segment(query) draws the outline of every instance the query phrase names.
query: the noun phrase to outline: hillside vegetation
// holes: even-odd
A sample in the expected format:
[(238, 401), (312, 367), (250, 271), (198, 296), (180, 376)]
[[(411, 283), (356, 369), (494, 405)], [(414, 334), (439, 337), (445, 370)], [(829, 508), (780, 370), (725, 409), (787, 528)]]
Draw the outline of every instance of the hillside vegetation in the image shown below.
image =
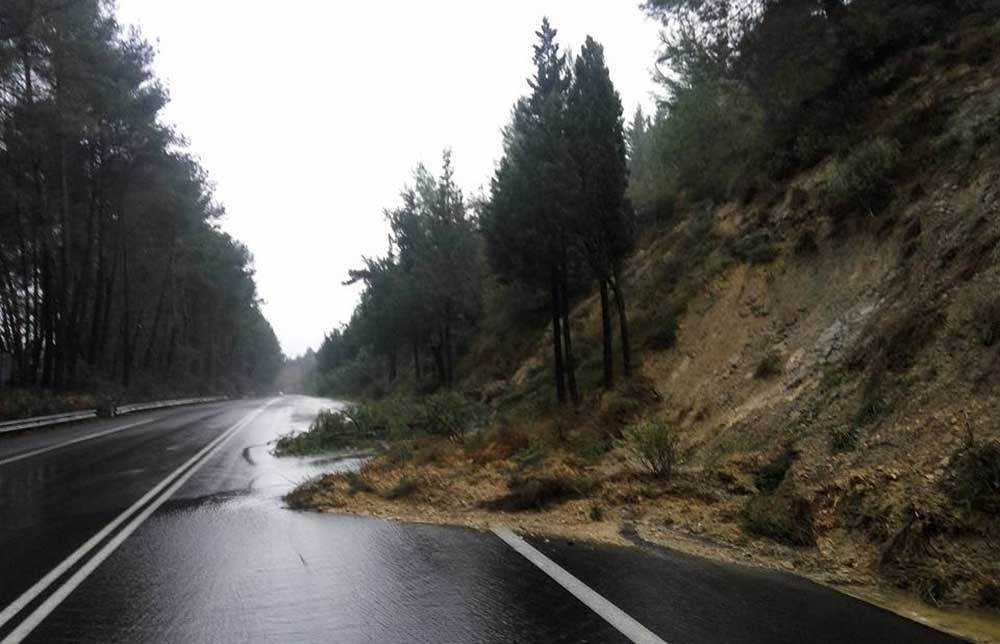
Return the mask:
[[(350, 482), (336, 475), (305, 485), (290, 497), (296, 505), (481, 524), (515, 512), (524, 526), (611, 537), (620, 531), (638, 538), (789, 567), (837, 584), (895, 586), (932, 603), (1000, 609), (1000, 192), (1000, 8), (991, 2), (739, 2), (673, 0), (647, 3), (645, 10), (665, 21), (667, 36), (661, 67), (666, 95), (660, 111), (616, 130), (627, 151), (627, 190), (616, 202), (616, 184), (596, 182), (571, 121), (546, 135), (513, 121), (492, 193), (459, 221), (466, 260), (438, 288), (422, 277), (402, 291), (443, 313), (414, 318), (380, 287), (375, 275), (408, 275), (405, 245), (356, 275), (369, 286), (350, 325), (333, 333), (318, 355), (322, 392), (358, 399), (364, 422), (352, 428), (391, 446)], [(554, 37), (544, 25), (535, 52), (539, 71), (520, 106), (544, 105), (528, 123), (543, 126), (555, 99), (537, 100)], [(454, 192), (447, 163), (441, 180), (418, 176), (415, 204)], [(530, 192), (541, 187), (517, 173), (537, 152), (549, 177), (539, 201)], [(584, 92), (586, 47), (565, 82), (568, 97)], [(380, 320), (430, 320), (426, 327), (384, 328)], [(534, 225), (538, 249), (516, 235)], [(521, 145), (524, 138), (545, 135), (556, 141)], [(497, 234), (509, 215), (515, 232)]]

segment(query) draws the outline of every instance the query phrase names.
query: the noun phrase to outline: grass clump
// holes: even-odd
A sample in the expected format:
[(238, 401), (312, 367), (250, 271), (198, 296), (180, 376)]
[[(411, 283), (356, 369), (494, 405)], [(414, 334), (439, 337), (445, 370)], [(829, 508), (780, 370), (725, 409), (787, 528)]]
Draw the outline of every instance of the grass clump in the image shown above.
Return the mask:
[(401, 467), (414, 460), (414, 455), (415, 449), (410, 441), (399, 441), (390, 445), (382, 455), (381, 462), (390, 467), (395, 468)]
[(892, 371), (903, 372), (911, 367), (921, 349), (930, 342), (941, 319), (940, 313), (925, 309), (915, 309), (889, 321), (883, 326), (875, 342), (876, 353), (885, 361), (885, 366)]
[(799, 235), (793, 248), (793, 252), (796, 257), (804, 258), (816, 256), (819, 252), (819, 247), (815, 233), (811, 230), (805, 230)]
[(783, 372), (782, 360), (780, 354), (776, 352), (770, 352), (763, 357), (754, 369), (754, 378), (760, 380), (768, 380), (778, 376)]
[(639, 424), (626, 431), (621, 442), (624, 449), (640, 468), (658, 478), (670, 479), (676, 459), (678, 438), (676, 432), (668, 424), (661, 420), (657, 420)]
[(327, 493), (326, 486), (321, 478), (317, 478), (305, 482), (297, 486), (286, 494), (284, 498), (286, 505), (291, 509), (297, 510), (310, 509), (314, 508), (317, 495), (321, 493)]
[(494, 511), (517, 512), (541, 510), (553, 505), (584, 496), (593, 486), (592, 481), (567, 473), (556, 472), (551, 474), (515, 475), (508, 482), (508, 494), (483, 503), (484, 508)]
[(642, 410), (642, 402), (634, 397), (615, 391), (611, 391), (602, 396), (600, 407), (600, 424), (605, 427), (614, 427), (625, 424), (637, 416)]
[(349, 492), (353, 495), (360, 492), (367, 493), (374, 493), (376, 490), (364, 476), (358, 472), (351, 471), (346, 473), (343, 477), (348, 486)]
[(822, 194), (822, 202), (831, 216), (837, 221), (841, 222), (866, 216), (875, 216), (881, 213), (892, 200), (896, 183), (901, 173), (903, 158), (901, 147), (897, 141), (883, 137), (879, 137), (860, 146), (851, 154), (837, 163), (834, 174)]
[(750, 498), (741, 513), (741, 524), (747, 532), (772, 539), (779, 542), (795, 546), (813, 546), (816, 542), (813, 511), (808, 501), (784, 492), (777, 492), (766, 494), (760, 494)]
[(593, 461), (598, 459), (610, 451), (613, 446), (613, 442), (609, 434), (585, 429), (578, 432), (572, 435), (569, 440), (569, 446), (573, 454), (581, 458), (589, 461)]
[(870, 341), (857, 347), (849, 362), (849, 367), (857, 372), (868, 367), (868, 373), (861, 391), (861, 398), (854, 422), (862, 426), (876, 422), (890, 410), (892, 405), (889, 395), (892, 373), (903, 373), (911, 368), (920, 352), (931, 342), (942, 320), (941, 313), (928, 307), (918, 307), (904, 312), (887, 320), (876, 328)]
[(833, 452), (846, 452), (855, 450), (860, 443), (861, 437), (861, 428), (856, 424), (849, 424), (833, 428), (830, 432), (830, 447)]
[(403, 478), (398, 483), (383, 494), (383, 498), (390, 501), (405, 498), (411, 496), (419, 490), (419, 484), (415, 479), (407, 478)]

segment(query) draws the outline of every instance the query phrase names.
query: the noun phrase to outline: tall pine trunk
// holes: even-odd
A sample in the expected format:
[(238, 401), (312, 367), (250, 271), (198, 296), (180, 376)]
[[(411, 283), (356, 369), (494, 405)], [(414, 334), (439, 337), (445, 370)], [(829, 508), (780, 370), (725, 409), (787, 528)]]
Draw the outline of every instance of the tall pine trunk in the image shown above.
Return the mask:
[(554, 368), (554, 374), (557, 398), (558, 404), (563, 405), (566, 401), (565, 370), (564, 371), (562, 340), (560, 299), (559, 294), (559, 280), (553, 270), (550, 287)]
[(570, 314), (568, 280), (568, 272), (564, 240), (563, 261), (562, 269), (560, 273), (561, 282), (560, 295), (560, 303), (563, 337), (563, 346), (565, 354), (565, 363), (567, 386), (571, 401), (576, 406), (580, 400), (575, 374), (576, 365), (572, 342), (572, 334), (570, 320)]
[(613, 388), (614, 384), (613, 349), (613, 336), (611, 316), (611, 305), (609, 295), (608, 279), (600, 278), (600, 292), (602, 327), (603, 367), (603, 384), (605, 388), (609, 390)]
[(419, 343), (415, 338), (412, 342), (414, 373), (415, 380), (418, 384), (421, 379), (421, 369), (420, 358)]
[(389, 366), (388, 381), (391, 385), (396, 379), (398, 374), (398, 353), (395, 347), (390, 352), (388, 359), (389, 361)]
[(612, 284), (619, 322), (624, 375), (629, 378), (632, 373), (632, 368), (630, 344), (628, 330), (628, 320), (622, 282), (619, 269), (615, 266)]

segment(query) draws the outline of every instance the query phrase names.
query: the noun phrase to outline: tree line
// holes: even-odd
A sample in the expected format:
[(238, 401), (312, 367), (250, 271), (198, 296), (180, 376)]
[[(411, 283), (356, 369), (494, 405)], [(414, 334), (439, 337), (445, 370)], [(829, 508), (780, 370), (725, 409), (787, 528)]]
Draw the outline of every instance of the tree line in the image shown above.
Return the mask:
[[(405, 343), (419, 383), (426, 379), (420, 355), (433, 355), (437, 386), (454, 382), (455, 356), (463, 354), (483, 324), (483, 302), (498, 293), (523, 301), (545, 298), (545, 319), (533, 318), (530, 323), (548, 327), (554, 393), (560, 404), (580, 401), (572, 311), (581, 296), (595, 291), (600, 301), (603, 386), (613, 388), (618, 372), (628, 378), (634, 368), (624, 264), (639, 235), (673, 225), (677, 216), (700, 217), (725, 200), (777, 199), (788, 178), (862, 138), (866, 104), (906, 79), (907, 64), (875, 74), (893, 54), (933, 37), (950, 22), (978, 9), (997, 5), (996, 0), (853, 0), (646, 0), (640, 8), (664, 25), (655, 76), (662, 91), (652, 116), (637, 110), (626, 128), (600, 44), (588, 37), (576, 56), (561, 52), (555, 31), (546, 19), (536, 34), (528, 91), (514, 105), (488, 195), (469, 206), (453, 196), (450, 202), (464, 209), (454, 237), (445, 238), (430, 225), (443, 199), (437, 194), (453, 190), (449, 158), (438, 180), (418, 169), (414, 189), (403, 190), (403, 208), (388, 212), (393, 246), (385, 257), (367, 261), (350, 279), (364, 283), (365, 291), (350, 323), (330, 334), (317, 354), (319, 372), (335, 375), (329, 383), (334, 391), (373, 381), (379, 374), (363, 365), (386, 364), (383, 374), (394, 380)], [(414, 244), (418, 238), (430, 248), (454, 248), (451, 265)]]
[(664, 24), (657, 77), (664, 91), (655, 114), (647, 116), (638, 110), (629, 123), (628, 136), (633, 153), (629, 196), (644, 222), (669, 219), (679, 206), (700, 201), (718, 202), (729, 199), (746, 199), (778, 192), (786, 179), (846, 147), (863, 135), (863, 118), (873, 98), (884, 95), (908, 77), (917, 59), (874, 73), (895, 53), (939, 35), (948, 24), (982, 8), (996, 16), (997, 0), (732, 0), (645, 0), (642, 10)]
[(529, 93), (517, 101), (504, 136), (504, 155), (493, 178), (489, 195), (470, 205), (454, 182), (450, 151), (446, 151), (437, 178), (420, 166), (401, 195), (401, 205), (385, 212), (391, 233), (389, 251), (385, 257), (364, 260), (363, 268), (351, 272), (347, 283), (363, 283), (362, 297), (349, 323), (328, 335), (317, 354), (319, 372), (342, 376), (333, 384), (348, 387), (364, 377), (358, 364), (376, 358), (384, 364), (388, 383), (394, 381), (405, 351), (415, 381), (450, 387), (455, 381), (457, 356), (473, 337), (482, 319), (484, 290), (495, 280), (511, 286), (515, 297), (545, 292), (550, 316), (554, 390), (559, 403), (580, 402), (571, 321), (572, 300), (587, 280), (598, 285), (601, 293), (604, 385), (613, 386), (616, 360), (613, 345), (617, 337), (623, 374), (630, 374), (631, 358), (622, 263), (632, 241), (632, 214), (624, 196), (627, 183), (626, 153), (621, 101), (611, 81), (601, 45), (589, 37), (573, 62), (560, 52), (556, 32), (546, 19), (537, 34)]
[(13, 356), (15, 385), (59, 389), (110, 384), (155, 389), (244, 390), (270, 383), (283, 361), (276, 336), (260, 310), (249, 249), (218, 228), (224, 209), (216, 201), (206, 172), (186, 150), (183, 138), (158, 119), (169, 97), (151, 70), (153, 48), (136, 32), (123, 33), (109, 0), (9, 0), (0, 5), (0, 352)]

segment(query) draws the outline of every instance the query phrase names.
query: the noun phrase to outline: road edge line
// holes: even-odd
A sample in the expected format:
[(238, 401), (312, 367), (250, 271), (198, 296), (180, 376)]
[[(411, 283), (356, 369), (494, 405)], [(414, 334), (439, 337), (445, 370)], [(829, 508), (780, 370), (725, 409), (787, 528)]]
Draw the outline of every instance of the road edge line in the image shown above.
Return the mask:
[(493, 528), (492, 532), (503, 541), (530, 562), (635, 644), (667, 644), (664, 640), (542, 553), (508, 528)]
[[(260, 408), (249, 413), (169, 474), (155, 486), (94, 535), (7, 606), (0, 613), (0, 629), (41, 594), (55, 581), (87, 554), (145, 504), (158, 495), (188, 468), (194, 465), (209, 450), (218, 444), (221, 438), (230, 435), (231, 431), (238, 427), (242, 427), (245, 421), (251, 420), (274, 402), (272, 400)], [(6, 637), (2, 643), (8, 642)]]

